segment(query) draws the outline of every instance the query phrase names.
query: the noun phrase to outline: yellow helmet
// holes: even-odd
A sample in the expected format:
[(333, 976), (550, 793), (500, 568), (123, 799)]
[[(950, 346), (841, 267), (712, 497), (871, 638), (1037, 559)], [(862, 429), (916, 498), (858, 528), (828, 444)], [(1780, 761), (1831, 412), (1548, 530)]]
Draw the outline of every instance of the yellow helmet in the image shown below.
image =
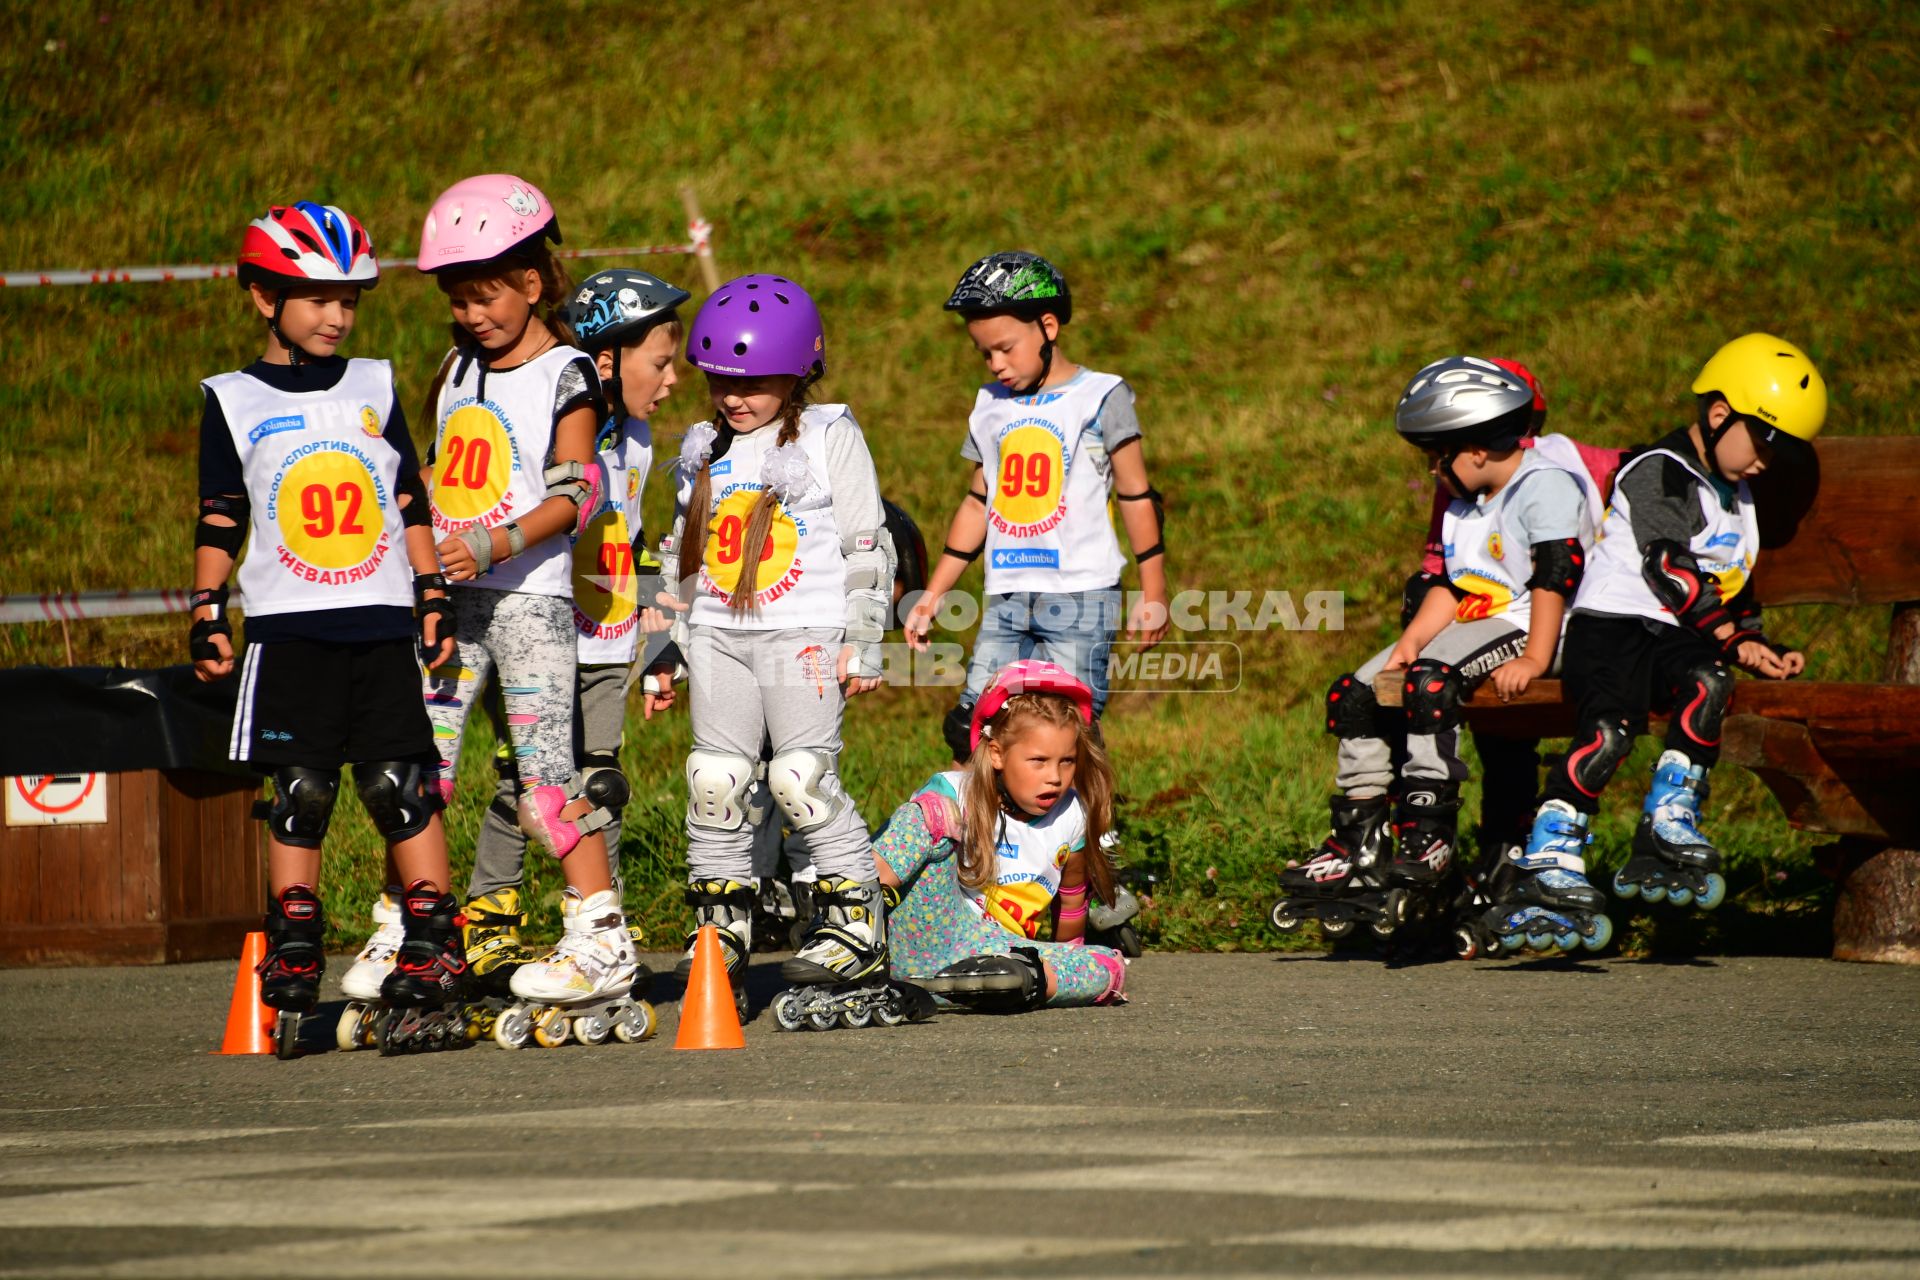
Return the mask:
[(1821, 432), (1826, 416), (1828, 397), (1824, 380), (1805, 353), (1792, 344), (1766, 333), (1749, 333), (1726, 344), (1709, 359), (1691, 386), (1695, 395), (1716, 394), (1724, 398), (1735, 414), (1747, 420), (1757, 440), (1772, 447), (1781, 444), (1781, 435), (1809, 443)]

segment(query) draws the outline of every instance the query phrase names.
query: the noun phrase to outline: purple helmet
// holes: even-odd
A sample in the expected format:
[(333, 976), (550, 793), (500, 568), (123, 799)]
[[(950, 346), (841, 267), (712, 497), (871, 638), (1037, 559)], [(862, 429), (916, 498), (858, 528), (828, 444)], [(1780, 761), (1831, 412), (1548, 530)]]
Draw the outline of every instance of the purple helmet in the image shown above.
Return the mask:
[(787, 278), (756, 273), (725, 282), (705, 301), (689, 330), (687, 358), (691, 364), (709, 373), (751, 377), (786, 374), (811, 382), (824, 374), (824, 332), (818, 309), (806, 291)]

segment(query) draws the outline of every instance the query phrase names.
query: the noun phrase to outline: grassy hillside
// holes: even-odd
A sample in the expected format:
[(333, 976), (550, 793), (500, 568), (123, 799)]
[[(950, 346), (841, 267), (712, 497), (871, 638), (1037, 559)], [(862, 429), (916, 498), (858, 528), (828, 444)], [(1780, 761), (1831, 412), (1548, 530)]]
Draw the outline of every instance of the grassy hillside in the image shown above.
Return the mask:
[[(1321, 17), (1264, 3), (983, 4), (968, 5), (400, 6), (12, 6), (0, 20), (5, 269), (227, 260), (243, 223), (269, 202), (309, 196), (343, 204), (368, 223), (391, 270), (361, 311), (351, 351), (392, 357), (414, 405), (446, 338), (444, 304), (406, 265), (431, 196), (470, 171), (523, 172), (553, 196), (570, 246), (677, 239), (679, 182), (700, 190), (725, 268), (793, 273), (819, 297), (828, 322), (829, 395), (857, 407), (887, 490), (938, 540), (965, 473), (956, 452), (978, 365), (939, 301), (967, 261), (994, 247), (1031, 246), (1063, 264), (1079, 301), (1068, 350), (1137, 386), (1152, 475), (1170, 499), (1169, 562), (1178, 588), (1346, 592), (1344, 633), (1240, 636), (1246, 675), (1232, 696), (1122, 696), (1110, 720), (1132, 846), (1168, 873), (1150, 922), (1167, 946), (1265, 946), (1262, 914), (1275, 858), (1318, 839), (1332, 755), (1316, 719), (1325, 682), (1389, 640), (1427, 506), (1417, 461), (1389, 429), (1393, 396), (1420, 363), (1461, 348), (1524, 358), (1546, 381), (1554, 430), (1624, 445), (1686, 420), (1691, 373), (1725, 337), (1763, 325), (1803, 344), (1827, 372), (1834, 433), (1908, 433), (1920, 371), (1912, 261), (1920, 25), (1908, 6), (1846, 2), (1814, 13), (1744, 0), (1682, 15), (1671, 6), (1357, 3)], [(250, 360), (260, 336), (230, 283), (7, 291), (0, 314), (11, 348), (0, 387), (0, 443), (11, 474), (0, 517), (8, 592), (179, 584), (187, 575), (200, 377)], [(632, 903), (663, 938), (672, 930), (685, 719), (639, 726), (629, 736)], [(942, 758), (934, 726), (949, 693), (894, 689), (855, 705), (845, 770), (876, 820)], [(1712, 823), (1736, 854), (1736, 906), (1793, 897), (1809, 883), (1807, 849), (1748, 778), (1717, 777)], [(184, 627), (172, 620), (0, 629), (0, 662), (127, 663), (179, 660)], [(1884, 646), (1884, 616), (1803, 608), (1777, 628), (1811, 644), (1814, 677), (1871, 676)], [(350, 933), (378, 871), (373, 835), (357, 810), (343, 817), (331, 900)], [(486, 766), (472, 752), (454, 825), (457, 856), (467, 856)], [(667, 448), (702, 401), (694, 379), (657, 422)], [(1621, 856), (1629, 800), (1619, 795), (1598, 830), (1602, 859)], [(650, 264), (691, 285), (691, 263)]]

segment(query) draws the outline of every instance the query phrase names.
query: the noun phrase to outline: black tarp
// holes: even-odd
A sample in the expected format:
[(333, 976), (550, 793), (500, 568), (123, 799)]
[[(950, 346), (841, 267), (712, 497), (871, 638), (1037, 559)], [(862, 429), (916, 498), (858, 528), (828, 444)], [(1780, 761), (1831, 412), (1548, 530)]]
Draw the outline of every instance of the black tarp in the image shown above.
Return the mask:
[(25, 667), (0, 670), (0, 775), (133, 771), (149, 769), (194, 769), (247, 775), (249, 770), (226, 759), (238, 681), (230, 679), (207, 685), (195, 679), (192, 666), (185, 664), (158, 669)]

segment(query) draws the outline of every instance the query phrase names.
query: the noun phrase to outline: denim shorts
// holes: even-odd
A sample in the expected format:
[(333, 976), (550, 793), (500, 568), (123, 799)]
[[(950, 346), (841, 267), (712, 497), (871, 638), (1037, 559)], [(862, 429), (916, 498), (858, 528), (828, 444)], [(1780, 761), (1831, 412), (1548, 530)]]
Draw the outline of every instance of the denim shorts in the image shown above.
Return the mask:
[(1101, 714), (1107, 701), (1110, 653), (1121, 623), (1122, 593), (1117, 585), (1108, 589), (1069, 593), (1019, 592), (988, 597), (975, 643), (961, 705), (972, 706), (1001, 667), (1028, 657), (1052, 662), (1072, 672), (1093, 690), (1095, 715)]

